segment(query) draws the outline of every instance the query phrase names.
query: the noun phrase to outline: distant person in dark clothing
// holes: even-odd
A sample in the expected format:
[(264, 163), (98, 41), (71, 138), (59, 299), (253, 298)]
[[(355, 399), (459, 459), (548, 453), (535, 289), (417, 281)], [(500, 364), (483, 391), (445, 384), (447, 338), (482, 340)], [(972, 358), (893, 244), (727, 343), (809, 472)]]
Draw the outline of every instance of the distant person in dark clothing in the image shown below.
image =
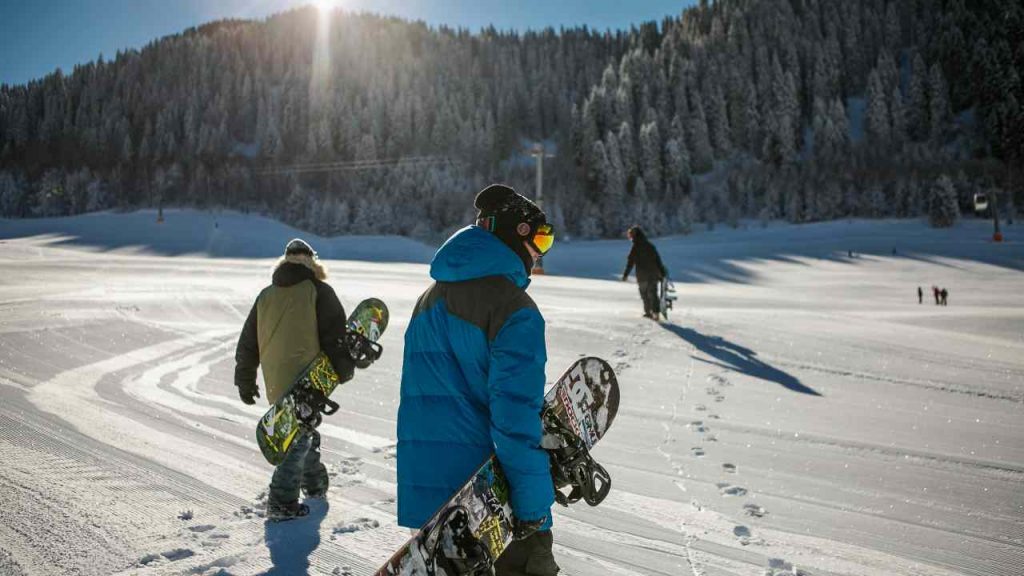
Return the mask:
[(919, 300), (919, 304), (923, 304), (923, 289), (919, 286), (917, 289), (918, 296)]
[(937, 305), (940, 305), (940, 291), (938, 287), (937, 286), (933, 286), (932, 288), (936, 306)]
[(628, 257), (626, 266), (621, 279), (626, 282), (635, 265), (638, 285), (644, 308), (644, 316), (656, 320), (660, 311), (658, 295), (658, 286), (661, 280), (667, 276), (667, 271), (656, 249), (639, 226), (633, 226), (627, 232), (627, 236), (632, 242), (632, 247)]
[(942, 288), (940, 294), (941, 300), (941, 304), (944, 306), (948, 305), (948, 291), (946, 288)]

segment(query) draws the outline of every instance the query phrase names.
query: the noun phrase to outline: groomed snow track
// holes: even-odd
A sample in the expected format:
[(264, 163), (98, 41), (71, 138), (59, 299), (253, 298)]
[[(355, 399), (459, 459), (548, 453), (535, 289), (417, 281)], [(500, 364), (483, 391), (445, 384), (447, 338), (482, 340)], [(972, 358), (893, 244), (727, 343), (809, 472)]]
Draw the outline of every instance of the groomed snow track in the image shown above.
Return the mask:
[[(964, 243), (956, 244), (957, 259), (866, 256), (850, 262), (810, 255), (799, 228), (757, 232), (759, 252), (774, 245), (780, 256), (733, 262), (741, 280), (680, 283), (680, 301), (669, 325), (640, 319), (635, 285), (555, 276), (536, 279), (530, 291), (547, 318), (551, 372), (587, 353), (607, 358), (617, 369), (624, 399), (616, 424), (594, 454), (612, 473), (615, 489), (602, 506), (555, 510), (556, 555), (565, 576), (945, 575), (1016, 576), (1024, 562), (1024, 346), (1024, 312), (1019, 301), (1021, 248), (1011, 245), (994, 263), (965, 257)], [(35, 237), (0, 241), (0, 574), (151, 575), (370, 574), (409, 533), (395, 524), (394, 434), (403, 330), (416, 297), (428, 282), (424, 265), (332, 262), (333, 283), (347, 305), (374, 294), (394, 311), (382, 361), (340, 390), (341, 412), (324, 423), (324, 456), (333, 477), (329, 505), (314, 502), (309, 519), (270, 525), (261, 518), (270, 473), (251, 437), (262, 406), (242, 406), (232, 385), (234, 340), (253, 298), (267, 279), (271, 262), (70, 249), (57, 237)], [(693, 238), (659, 243), (671, 267), (710, 270), (722, 256), (723, 242)], [(561, 246), (548, 269), (579, 267), (621, 245), (604, 242)], [(915, 287), (933, 280), (955, 288), (950, 308), (916, 304)], [(856, 236), (912, 253), (917, 235), (883, 237), (872, 224), (841, 225), (866, 228)], [(221, 231), (233, 229), (229, 215), (221, 217)], [(597, 264), (583, 276), (603, 275)]]

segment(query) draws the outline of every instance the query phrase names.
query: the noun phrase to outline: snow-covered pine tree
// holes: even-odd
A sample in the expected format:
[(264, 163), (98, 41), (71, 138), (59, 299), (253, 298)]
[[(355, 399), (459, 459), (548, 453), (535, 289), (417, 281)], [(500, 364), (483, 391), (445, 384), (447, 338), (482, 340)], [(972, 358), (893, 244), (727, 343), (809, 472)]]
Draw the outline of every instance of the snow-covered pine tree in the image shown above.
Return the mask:
[(827, 104), (819, 97), (815, 97), (812, 110), (813, 153), (815, 157), (820, 161), (828, 161), (832, 156), (831, 143), (829, 139), (829, 135), (834, 129), (831, 125), (831, 120), (828, 113), (829, 111)]
[(709, 138), (716, 158), (726, 158), (731, 151), (729, 120), (724, 95), (718, 83), (709, 83), (710, 87), (705, 93), (705, 97)]
[(710, 142), (703, 102), (699, 92), (693, 91), (691, 96), (689, 121), (686, 128), (686, 134), (688, 138), (688, 148), (691, 154), (691, 167), (695, 174), (705, 173), (713, 168), (713, 150)]
[(933, 64), (929, 73), (929, 109), (930, 127), (929, 134), (931, 139), (938, 144), (942, 143), (945, 131), (951, 118), (951, 110), (949, 100), (949, 91), (941, 67), (937, 63)]
[(830, 178), (821, 187), (815, 197), (814, 215), (815, 219), (826, 220), (833, 219), (839, 215), (843, 199), (841, 186), (835, 180)]
[(870, 184), (865, 192), (865, 205), (867, 209), (867, 215), (874, 218), (878, 218), (886, 215), (888, 211), (887, 203), (887, 199), (882, 186), (880, 183), (875, 182)]
[(906, 116), (907, 132), (910, 139), (914, 141), (921, 141), (927, 139), (930, 133), (930, 110), (927, 87), (928, 83), (927, 68), (920, 54), (915, 49), (913, 53), (907, 100)]
[(876, 69), (883, 89), (886, 94), (891, 94), (893, 90), (899, 88), (899, 74), (897, 70), (896, 64), (891, 54), (886, 50), (882, 50), (879, 56), (875, 71)]
[(617, 136), (620, 151), (620, 155), (624, 170), (625, 181), (628, 187), (635, 180), (639, 172), (637, 155), (633, 133), (630, 122), (626, 121), (619, 126)]
[(641, 154), (640, 159), (642, 177), (646, 183), (649, 195), (654, 198), (660, 198), (663, 184), (662, 148), (661, 138), (656, 121), (651, 121), (641, 126), (640, 137)]
[(602, 202), (607, 189), (607, 184), (610, 167), (605, 145), (602, 140), (599, 139), (592, 144), (591, 151), (587, 165), (587, 178), (591, 187), (594, 192), (591, 196), (591, 200), (599, 203)]
[(618, 140), (614, 133), (609, 131), (606, 136), (606, 153), (607, 161), (602, 198), (603, 229), (610, 234), (626, 225), (629, 216), (638, 207), (626, 205), (626, 183), (625, 172), (621, 158)]
[(695, 212), (693, 202), (690, 195), (686, 194), (680, 201), (676, 210), (676, 223), (678, 227), (678, 231), (684, 234), (691, 234), (695, 223)]
[(689, 157), (685, 146), (680, 146), (678, 140), (670, 139), (665, 146), (665, 158), (666, 200), (670, 203), (678, 203), (684, 195), (688, 195), (691, 175)]
[(891, 127), (890, 140), (893, 147), (898, 150), (906, 140), (906, 117), (905, 106), (898, 85), (893, 87), (889, 100), (890, 126)]
[(657, 231), (652, 229), (652, 223), (650, 222), (648, 209), (649, 201), (646, 183), (642, 177), (637, 179), (634, 187), (632, 209), (632, 222), (646, 228), (652, 233), (657, 234)]
[(887, 3), (884, 20), (884, 45), (887, 51), (896, 51), (903, 45), (901, 20), (898, 10), (899, 2), (892, 1)]
[(85, 212), (91, 212), (101, 210), (107, 207), (108, 203), (108, 191), (106, 183), (94, 177), (88, 184), (86, 190), (86, 199)]
[(879, 72), (876, 68), (869, 74), (866, 94), (867, 104), (865, 122), (865, 130), (872, 152), (881, 153), (888, 149), (891, 139), (891, 118), (888, 103), (888, 98)]
[(0, 171), (0, 216), (7, 217), (15, 217), (23, 215), (25, 199), (25, 191), (23, 186), (10, 171)]
[(929, 197), (929, 222), (932, 227), (941, 228), (953, 226), (959, 218), (959, 207), (957, 199), (957, 194), (952, 181), (948, 175), (943, 175), (931, 185)]

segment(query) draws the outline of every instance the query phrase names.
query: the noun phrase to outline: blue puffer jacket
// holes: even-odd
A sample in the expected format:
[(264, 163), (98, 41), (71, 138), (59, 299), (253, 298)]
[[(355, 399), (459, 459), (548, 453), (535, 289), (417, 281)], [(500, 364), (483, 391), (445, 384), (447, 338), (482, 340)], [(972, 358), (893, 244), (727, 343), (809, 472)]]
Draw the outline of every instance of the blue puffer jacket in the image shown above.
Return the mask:
[(543, 318), (525, 291), (529, 281), (520, 258), (494, 235), (474, 225), (458, 231), (438, 250), (431, 265), (431, 276), (436, 282), (419, 298), (406, 334), (397, 431), (398, 499), (398, 524), (415, 529), (423, 525), (493, 452), (497, 454), (511, 486), (511, 505), (517, 517), (526, 521), (548, 517), (545, 529), (550, 527), (550, 509), (554, 495), (547, 453), (539, 447), (542, 430), (539, 414), (543, 403), (546, 354)]

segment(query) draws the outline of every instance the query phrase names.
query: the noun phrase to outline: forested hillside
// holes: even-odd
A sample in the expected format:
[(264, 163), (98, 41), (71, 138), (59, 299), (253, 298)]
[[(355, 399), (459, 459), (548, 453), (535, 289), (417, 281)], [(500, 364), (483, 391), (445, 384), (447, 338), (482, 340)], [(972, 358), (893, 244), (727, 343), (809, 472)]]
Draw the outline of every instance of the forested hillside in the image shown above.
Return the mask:
[(722, 0), (688, 9), (679, 16), (618, 33), (579, 28), (520, 33), (437, 29), (416, 22), (336, 11), (326, 18), (310, 7), (261, 20), (216, 22), (24, 85), (0, 87), (0, 215), (21, 217), (71, 214), (98, 209), (169, 205), (260, 210), (320, 234), (394, 233), (427, 238), (466, 223), (473, 193), (488, 181), (503, 180), (533, 194), (532, 141), (544, 140), (555, 155), (544, 164), (547, 209), (563, 229), (582, 236), (615, 236), (632, 222), (642, 222), (657, 234), (687, 231), (697, 223), (731, 223), (742, 217), (781, 218), (796, 222), (851, 216), (917, 216), (953, 198), (965, 210), (974, 191), (1002, 190), (1003, 206), (1022, 203), (1020, 166), (1024, 161), (1024, 7), (1010, 0)]

